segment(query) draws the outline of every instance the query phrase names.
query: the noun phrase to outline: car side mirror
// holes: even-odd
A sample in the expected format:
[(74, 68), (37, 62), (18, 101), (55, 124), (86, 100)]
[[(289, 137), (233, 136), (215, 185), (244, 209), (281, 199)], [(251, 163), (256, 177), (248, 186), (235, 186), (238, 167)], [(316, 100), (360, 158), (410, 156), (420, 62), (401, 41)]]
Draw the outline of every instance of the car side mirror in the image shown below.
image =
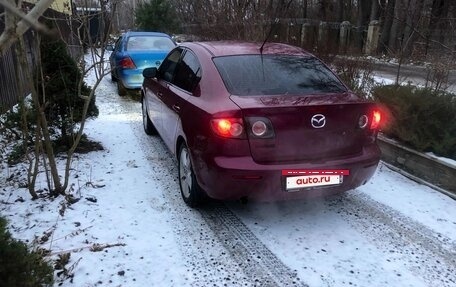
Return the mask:
[(152, 78), (157, 77), (158, 72), (156, 71), (158, 71), (156, 67), (153, 67), (149, 68), (145, 68), (142, 73), (144, 78)]
[(114, 51), (114, 45), (107, 45), (106, 48), (107, 51)]

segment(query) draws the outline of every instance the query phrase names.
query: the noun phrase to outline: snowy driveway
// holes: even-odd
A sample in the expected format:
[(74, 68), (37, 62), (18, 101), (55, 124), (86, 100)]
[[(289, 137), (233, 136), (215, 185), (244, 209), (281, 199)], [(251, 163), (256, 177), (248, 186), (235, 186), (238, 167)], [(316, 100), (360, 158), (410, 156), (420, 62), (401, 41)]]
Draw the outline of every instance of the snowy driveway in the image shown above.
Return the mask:
[[(56, 277), (63, 286), (413, 286), (456, 286), (456, 201), (399, 175), (382, 165), (369, 183), (342, 196), (329, 199), (272, 203), (250, 203), (245, 205), (235, 202), (210, 204), (205, 210), (191, 210), (181, 200), (178, 187), (176, 163), (159, 138), (147, 136), (143, 133), (139, 102), (117, 96), (115, 85), (105, 78), (97, 92), (97, 103), (101, 115), (88, 123), (86, 132), (91, 139), (101, 142), (106, 150), (78, 156), (73, 165), (73, 191), (82, 200), (65, 208), (63, 215), (59, 214), (64, 204), (62, 199), (31, 201), (25, 189), (19, 189), (6, 183), (5, 178), (16, 172), (13, 168), (3, 172), (0, 194), (1, 214), (9, 218), (14, 236), (50, 249), (54, 257), (66, 252), (71, 252), (70, 266), (75, 277), (63, 279)], [(12, 205), (19, 197), (26, 200)]]

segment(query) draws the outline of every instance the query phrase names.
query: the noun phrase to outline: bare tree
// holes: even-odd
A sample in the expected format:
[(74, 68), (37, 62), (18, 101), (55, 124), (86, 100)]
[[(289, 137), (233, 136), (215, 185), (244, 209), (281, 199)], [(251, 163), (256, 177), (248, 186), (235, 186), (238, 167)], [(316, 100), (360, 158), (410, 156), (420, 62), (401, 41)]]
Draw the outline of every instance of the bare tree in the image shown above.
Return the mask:
[[(101, 0), (99, 6), (99, 10), (97, 14), (91, 14), (81, 13), (77, 19), (80, 23), (80, 25), (85, 27), (85, 37), (80, 37), (81, 43), (86, 45), (89, 51), (88, 57), (89, 61), (87, 63), (84, 57), (80, 59), (80, 65), (83, 75), (87, 75), (89, 73), (93, 73), (96, 80), (89, 95), (82, 95), (81, 90), (84, 81), (84, 77), (81, 78), (78, 85), (79, 87), (79, 95), (84, 101), (82, 120), (75, 134), (76, 136), (72, 146), (67, 151), (64, 180), (62, 187), (63, 192), (68, 188), (71, 165), (74, 153), (83, 135), (86, 120), (86, 117), (90, 103), (95, 94), (96, 89), (104, 77), (105, 76), (110, 73), (106, 60), (104, 47), (106, 46), (109, 40), (108, 33), (110, 30), (111, 22), (107, 19), (112, 19), (114, 14), (115, 14), (117, 2), (113, 2), (110, 7), (107, 2)], [(101, 33), (98, 37), (95, 42), (90, 35), (90, 29), (88, 28), (89, 18), (96, 16), (101, 17), (101, 22), (109, 26), (104, 29), (101, 29)], [(82, 43), (82, 38), (88, 39), (88, 42)]]
[(232, 0), (213, 1), (205, 0), (173, 0), (172, 3), (183, 26), (184, 32), (197, 35), (206, 39), (232, 39), (263, 40), (270, 26), (274, 23), (276, 18), (302, 17), (302, 13), (306, 13), (307, 5), (307, 1), (279, 0), (266, 0), (260, 1), (250, 0), (230, 1)]
[(41, 0), (36, 3), (34, 7), (29, 13), (25, 14), (22, 12), (21, 7), (22, 1), (6, 0), (0, 0), (0, 5), (4, 7), (6, 11), (4, 15), (5, 21), (5, 28), (0, 37), (0, 54), (9, 49), (14, 42), (15, 42), (31, 27), (40, 32), (49, 33), (49, 30), (45, 26), (38, 22), (39, 17), (41, 17), (45, 10), (51, 6), (54, 0)]
[(367, 30), (368, 23), (370, 10), (370, 6), (371, 2), (369, 1), (360, 1), (358, 4), (358, 12), (356, 24), (356, 47), (360, 50), (362, 50), (363, 45), (364, 41), (364, 31)]
[(301, 17), (303, 18), (307, 18), (308, 16), (308, 0), (303, 0), (301, 1), (301, 5), (302, 9), (301, 7), (302, 12)]
[(370, 21), (377, 20), (378, 20), (379, 14), (380, 5), (379, 0), (372, 0), (371, 5), (370, 17)]
[(403, 45), (403, 51), (406, 56), (410, 56), (412, 52), (412, 47), (414, 43), (418, 36), (417, 32), (415, 31), (419, 30), (419, 25), (422, 18), (423, 12), (422, 14), (424, 4), (424, 0), (409, 0), (407, 5), (406, 20), (402, 39), (408, 39)]
[(381, 47), (381, 51), (387, 51), (388, 49), (388, 43), (390, 36), (391, 27), (393, 22), (394, 16), (394, 12), (396, 3), (396, 0), (388, 0), (386, 6), (382, 7), (384, 18), (382, 29), (381, 38), (380, 42), (382, 46)]
[[(26, 155), (29, 161), (28, 178), (28, 187), (32, 198), (36, 198), (35, 185), (37, 175), (41, 168), (45, 172), (49, 190), (52, 195), (63, 195), (68, 196), (66, 192), (69, 186), (69, 178), (73, 157), (83, 135), (86, 117), (89, 105), (94, 97), (96, 89), (103, 77), (110, 72), (105, 60), (104, 49), (98, 48), (105, 46), (109, 38), (108, 33), (111, 19), (116, 7), (116, 2), (107, 4), (107, 1), (98, 1), (97, 7), (89, 7), (85, 6), (79, 7), (69, 20), (73, 23), (78, 23), (78, 29), (73, 24), (74, 30), (70, 31), (90, 53), (80, 56), (77, 60), (80, 71), (85, 75), (90, 72), (95, 75), (96, 80), (89, 94), (83, 94), (82, 89), (84, 82), (84, 76), (77, 79), (77, 96), (83, 100), (81, 121), (72, 134), (74, 135), (72, 144), (65, 153), (65, 170), (59, 169), (48, 120), (45, 113), (49, 97), (44, 91), (44, 76), (40, 69), (41, 57), (38, 50), (35, 75), (32, 75), (32, 69), (28, 69), (30, 64), (26, 59), (26, 51), (22, 35), (13, 32), (13, 36), (4, 36), (8, 45), (14, 42), (11, 38), (17, 42), (16, 49), (17, 62), (25, 73), (25, 81), (24, 86), (31, 88), (30, 93), (36, 117), (32, 119), (34, 128), (33, 135), (28, 128), (27, 117), (23, 117), (23, 137), (27, 144), (32, 137), (31, 153), (27, 148)], [(89, 23), (92, 17), (99, 17), (101, 23), (105, 23), (107, 27), (102, 26), (97, 36), (90, 35)], [(10, 15), (11, 10), (7, 10), (6, 19), (12, 23), (18, 23), (14, 19), (20, 12)], [(55, 19), (47, 18), (46, 21), (62, 21), (62, 19)], [(34, 81), (41, 77), (40, 86)], [(39, 42), (41, 37), (38, 35), (35, 40)], [(34, 26), (44, 26), (41, 24), (37, 24)], [(66, 38), (60, 35), (61, 40)], [(56, 29), (60, 34), (62, 30)], [(26, 109), (26, 105), (21, 105)], [(12, 34), (8, 31), (7, 35)]]

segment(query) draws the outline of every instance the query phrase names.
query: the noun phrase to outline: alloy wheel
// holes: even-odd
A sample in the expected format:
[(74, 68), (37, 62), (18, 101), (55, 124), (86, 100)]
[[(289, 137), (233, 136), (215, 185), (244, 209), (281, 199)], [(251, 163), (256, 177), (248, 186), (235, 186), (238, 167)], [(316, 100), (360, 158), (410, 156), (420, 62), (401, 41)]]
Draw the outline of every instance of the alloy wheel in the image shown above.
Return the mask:
[(181, 147), (181, 151), (179, 159), (179, 180), (183, 197), (185, 198), (183, 199), (189, 199), (191, 195), (191, 190), (193, 186), (192, 177), (193, 177), (191, 164), (187, 147)]

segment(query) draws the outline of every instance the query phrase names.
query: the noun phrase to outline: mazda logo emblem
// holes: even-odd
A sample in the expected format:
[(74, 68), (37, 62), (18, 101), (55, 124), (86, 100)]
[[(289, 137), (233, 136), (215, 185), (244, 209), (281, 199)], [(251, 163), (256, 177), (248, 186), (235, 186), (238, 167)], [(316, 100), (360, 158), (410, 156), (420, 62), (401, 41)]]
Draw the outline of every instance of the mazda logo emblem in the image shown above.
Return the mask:
[(326, 123), (326, 119), (324, 115), (320, 114), (315, 114), (311, 119), (311, 124), (313, 128), (322, 128), (324, 127)]

